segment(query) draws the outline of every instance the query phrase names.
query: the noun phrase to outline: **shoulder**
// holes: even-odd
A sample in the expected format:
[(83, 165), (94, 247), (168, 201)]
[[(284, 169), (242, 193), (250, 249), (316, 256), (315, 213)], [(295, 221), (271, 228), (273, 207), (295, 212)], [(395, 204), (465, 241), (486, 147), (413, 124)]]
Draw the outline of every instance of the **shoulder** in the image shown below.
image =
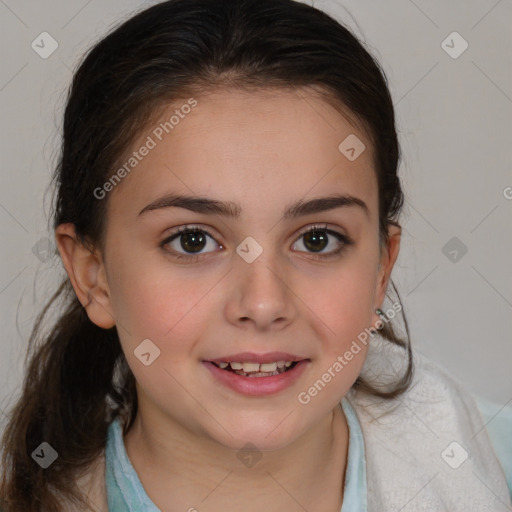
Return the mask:
[(473, 395), (484, 422), (495, 452), (503, 468), (510, 492), (512, 497), (512, 406), (508, 405), (510, 401), (506, 405), (501, 405), (477, 395)]
[(473, 435), (482, 437), (485, 431), (488, 436), (493, 450), (503, 470), (511, 497), (512, 497), (512, 411), (511, 400), (505, 404), (499, 404), (484, 398), (467, 390), (461, 382), (452, 376), (441, 366), (421, 355), (421, 373), (429, 383), (428, 389), (445, 390), (452, 398), (455, 403), (463, 404), (468, 411), (461, 408), (459, 415), (470, 415), (473, 419)]
[[(372, 499), (381, 504), (382, 499), (396, 500), (398, 496), (405, 499), (411, 487), (421, 488), (425, 483), (425, 475), (431, 475), (432, 481), (422, 492), (425, 500), (440, 504), (452, 502), (454, 496), (465, 497), (460, 501), (482, 510), (488, 510), (488, 487), (475, 485), (475, 475), (485, 475), (485, 480), (492, 483), (495, 494), (505, 503), (510, 503), (509, 491), (503, 469), (493, 449), (484, 421), (474, 398), (465, 385), (441, 365), (419, 352), (413, 350), (414, 375), (406, 391), (392, 399), (383, 399), (358, 389), (351, 389), (347, 395), (355, 409), (363, 432), (366, 451), (368, 476), (374, 488)], [(372, 341), (360, 376), (374, 387), (383, 391), (390, 391), (407, 369), (407, 352), (404, 348), (377, 339)], [(461, 503), (448, 510), (463, 510)]]

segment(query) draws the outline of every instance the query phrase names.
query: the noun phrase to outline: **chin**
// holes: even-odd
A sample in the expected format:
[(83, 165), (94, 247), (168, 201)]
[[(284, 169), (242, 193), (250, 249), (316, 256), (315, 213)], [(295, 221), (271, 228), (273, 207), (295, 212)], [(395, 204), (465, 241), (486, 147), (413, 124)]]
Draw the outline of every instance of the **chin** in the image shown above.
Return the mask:
[(262, 451), (271, 451), (285, 448), (300, 437), (305, 427), (303, 423), (297, 425), (297, 419), (293, 413), (285, 412), (277, 412), (262, 416), (260, 413), (255, 420), (254, 415), (249, 415), (246, 419), (234, 418), (229, 421), (225, 421), (223, 424), (227, 431), (221, 428), (215, 428), (215, 433), (211, 432), (209, 436), (212, 440), (230, 449), (239, 450), (243, 447), (249, 444)]

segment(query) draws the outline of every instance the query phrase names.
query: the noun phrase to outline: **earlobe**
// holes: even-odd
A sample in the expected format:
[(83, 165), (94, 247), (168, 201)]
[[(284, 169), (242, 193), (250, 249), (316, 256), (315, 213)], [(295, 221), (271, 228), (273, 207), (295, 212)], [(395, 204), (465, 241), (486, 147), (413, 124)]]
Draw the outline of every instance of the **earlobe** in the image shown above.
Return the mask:
[(107, 329), (115, 326), (115, 320), (103, 261), (99, 253), (92, 251), (86, 247), (77, 239), (74, 224), (66, 223), (58, 226), (55, 230), (56, 243), (66, 271), (78, 299), (86, 310), (90, 320), (100, 327)]

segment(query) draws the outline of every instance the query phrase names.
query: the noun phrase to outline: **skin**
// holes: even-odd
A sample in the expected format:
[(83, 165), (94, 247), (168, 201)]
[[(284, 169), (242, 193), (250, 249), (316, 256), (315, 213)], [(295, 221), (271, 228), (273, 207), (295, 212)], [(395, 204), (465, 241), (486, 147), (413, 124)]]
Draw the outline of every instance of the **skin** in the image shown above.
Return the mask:
[[(309, 89), (247, 92), (223, 89), (197, 98), (198, 104), (137, 166), (109, 195), (105, 251), (90, 252), (77, 243), (72, 223), (59, 226), (55, 234), (62, 260), (78, 297), (93, 322), (105, 329), (117, 325), (122, 347), (137, 381), (139, 408), (135, 423), (124, 439), (127, 452), (149, 497), (163, 511), (243, 509), (247, 511), (339, 511), (342, 504), (349, 431), (339, 403), (359, 375), (367, 353), (367, 345), (306, 406), (298, 402), (298, 393), (305, 391), (346, 351), (361, 332), (379, 320), (374, 309), (381, 307), (400, 243), (400, 228), (391, 227), (386, 246), (378, 246), (378, 192), (370, 141), (366, 135)], [(242, 351), (285, 351), (309, 358), (308, 366), (293, 386), (269, 396), (244, 396), (217, 382), (201, 362)], [(237, 220), (173, 207), (138, 214), (145, 206), (170, 191), (239, 203), (243, 211)], [(356, 206), (347, 206), (292, 219), (283, 219), (284, 206), (300, 199), (306, 200), (334, 194), (347, 194), (366, 202), (368, 213)], [(334, 257), (319, 259), (300, 232), (317, 223), (348, 236), (355, 242)], [(197, 225), (210, 233), (199, 261), (177, 260), (172, 251), (186, 255), (179, 237), (162, 249), (159, 244), (184, 225)], [(160, 357), (146, 367), (132, 353), (142, 340), (150, 338), (160, 349)], [(355, 134), (367, 147), (355, 161), (349, 161), (337, 148), (349, 134)], [(254, 262), (248, 264), (235, 250), (247, 236), (253, 237), (264, 250)], [(238, 450), (249, 442), (256, 446), (262, 458), (250, 468), (237, 457)], [(327, 254), (341, 245), (331, 234), (321, 253)], [(153, 128), (142, 132), (130, 151), (139, 148)], [(169, 106), (160, 119), (167, 119), (183, 101)]]

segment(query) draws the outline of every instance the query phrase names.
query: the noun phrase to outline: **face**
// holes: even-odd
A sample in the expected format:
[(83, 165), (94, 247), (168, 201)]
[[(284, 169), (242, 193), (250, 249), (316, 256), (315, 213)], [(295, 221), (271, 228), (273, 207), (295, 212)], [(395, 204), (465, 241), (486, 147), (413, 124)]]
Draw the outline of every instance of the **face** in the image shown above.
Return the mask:
[[(344, 356), (361, 333), (375, 323), (374, 309), (381, 306), (392, 262), (379, 245), (378, 220), (378, 191), (369, 139), (325, 102), (305, 89), (301, 92), (221, 91), (195, 98), (196, 106), (179, 110), (188, 100), (174, 104), (129, 149), (139, 153), (137, 164), (109, 194), (106, 245), (97, 279), (106, 278), (102, 308), (88, 308), (88, 314), (97, 324), (106, 310), (115, 321), (124, 353), (138, 383), (139, 413), (236, 449), (250, 441), (263, 449), (282, 448), (326, 418), (356, 380), (366, 356), (367, 345), (359, 343), (359, 351), (349, 359)], [(366, 147), (355, 160), (350, 150), (344, 153), (338, 147), (347, 137), (355, 135)], [(167, 134), (158, 123), (168, 121), (177, 108), (181, 113), (180, 119)], [(194, 201), (176, 202), (176, 196), (200, 197), (217, 203)], [(331, 202), (312, 201), (329, 197)], [(138, 151), (145, 144), (150, 151)]]

